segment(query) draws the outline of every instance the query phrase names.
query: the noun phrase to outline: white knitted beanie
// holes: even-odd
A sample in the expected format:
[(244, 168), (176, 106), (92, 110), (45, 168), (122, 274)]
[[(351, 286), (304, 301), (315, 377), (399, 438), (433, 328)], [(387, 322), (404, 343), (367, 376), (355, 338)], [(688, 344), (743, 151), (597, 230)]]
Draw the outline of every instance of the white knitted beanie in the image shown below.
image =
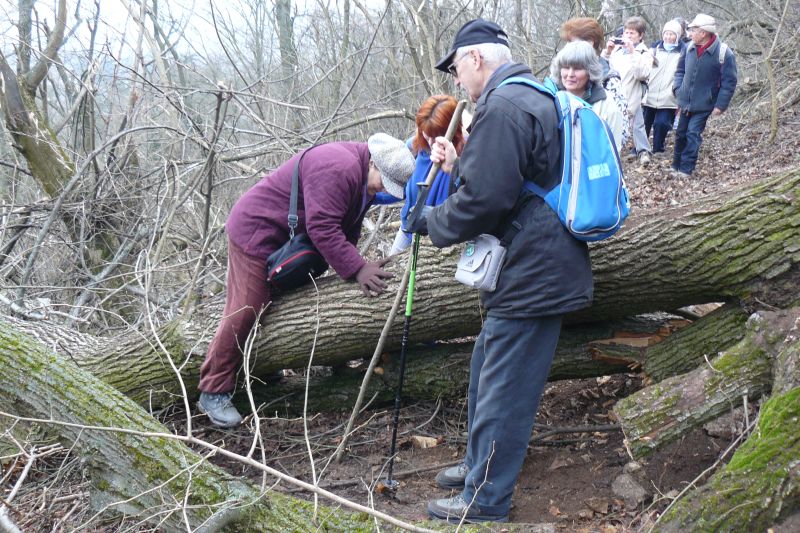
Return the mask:
[(682, 28), (680, 24), (677, 20), (671, 20), (665, 24), (662, 31), (662, 36), (665, 31), (670, 31), (674, 33), (679, 40), (682, 36)]

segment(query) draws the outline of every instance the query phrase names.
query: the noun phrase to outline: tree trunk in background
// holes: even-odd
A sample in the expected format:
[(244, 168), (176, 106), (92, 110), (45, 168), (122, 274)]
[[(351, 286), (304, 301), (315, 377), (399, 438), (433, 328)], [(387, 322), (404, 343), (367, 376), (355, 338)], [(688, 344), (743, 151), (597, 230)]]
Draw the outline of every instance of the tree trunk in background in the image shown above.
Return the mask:
[[(19, 56), (18, 73), (14, 73), (8, 64), (4, 55), (0, 51), (0, 108), (4, 115), (6, 125), (14, 143), (14, 148), (25, 158), (29, 171), (42, 190), (52, 198), (57, 198), (76, 173), (76, 165), (53, 131), (46, 117), (36, 104), (35, 95), (45, 79), (51, 63), (56, 57), (63, 40), (66, 22), (66, 0), (59, 0), (55, 27), (48, 35), (48, 42), (34, 66), (30, 64), (31, 35), (30, 27), (33, 2), (25, 0), (19, 3), (21, 31), (19, 48), (26, 51)], [(93, 237), (86, 246), (85, 257), (90, 265), (96, 266), (100, 259), (111, 259), (119, 246), (119, 241), (111, 233), (101, 232)], [(74, 242), (82, 242), (86, 228), (82, 227), (82, 222), (68, 213), (61, 213), (61, 219)]]
[(0, 85), (0, 105), (5, 116), (6, 125), (14, 141), (14, 146), (27, 162), (28, 168), (45, 193), (54, 198), (58, 196), (62, 188), (74, 174), (75, 170), (74, 164), (65, 151), (34, 103), (33, 99), (6, 62), (4, 57), (0, 53), (0, 69), (3, 81)]

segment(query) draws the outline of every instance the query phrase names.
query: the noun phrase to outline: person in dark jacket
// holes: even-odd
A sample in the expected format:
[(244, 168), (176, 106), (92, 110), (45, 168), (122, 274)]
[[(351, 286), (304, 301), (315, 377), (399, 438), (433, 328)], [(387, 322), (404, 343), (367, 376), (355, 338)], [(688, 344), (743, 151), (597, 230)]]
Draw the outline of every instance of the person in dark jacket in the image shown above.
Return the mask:
[(200, 371), (198, 408), (218, 427), (233, 427), (243, 420), (230, 401), (236, 384), (236, 372), (244, 357), (241, 350), (255, 322), (272, 299), (266, 271), (266, 258), (289, 240), (288, 215), (293, 171), (298, 158), (302, 157), (299, 167), (298, 218), (297, 232), (307, 234), (326, 261), (342, 278), (357, 281), (365, 295), (380, 294), (387, 286), (384, 280), (394, 275), (382, 269), (388, 259), (368, 262), (360, 255), (356, 246), (364, 217), (378, 192), (384, 191), (402, 199), (404, 185), (414, 168), (414, 157), (403, 142), (382, 132), (370, 137), (368, 143), (340, 142), (320, 145), (294, 156), (246, 192), (233, 207), (226, 223), (228, 238), (228, 268), (226, 284), (226, 301), (222, 318)]
[(494, 23), (479, 19), (468, 22), (459, 30), (449, 52), (435, 67), (451, 74), (476, 106), (468, 140), (459, 160), (454, 146), (441, 136), (434, 143), (430, 157), (463, 183), (459, 189), (438, 207), (426, 207), (412, 219), (411, 230), (429, 234), (434, 245), (441, 248), (473, 239), (484, 233), (511, 239), (511, 228), (520, 228), (509, 244), (495, 291), (480, 293), (487, 316), (472, 353), (468, 399), (468, 441), (464, 464), (441, 471), (436, 478), (440, 487), (461, 489), (459, 496), (431, 501), (427, 510), (432, 517), (455, 522), (507, 521), (514, 487), (523, 462), (539, 402), (558, 341), (563, 315), (591, 304), (593, 287), (588, 246), (572, 237), (549, 206), (522, 186), (529, 179), (548, 191), (560, 181), (561, 148), (557, 115), (553, 98), (522, 84), (498, 85), (513, 75), (535, 79), (527, 66), (512, 62), (506, 33)]
[(715, 18), (699, 13), (689, 25), (690, 36), (692, 41), (681, 54), (675, 75), (673, 86), (680, 112), (675, 144), (672, 168), (674, 177), (683, 178), (689, 177), (695, 169), (702, 140), (702, 133), (710, 116), (718, 116), (726, 110), (733, 96), (737, 82), (737, 68), (734, 53), (718, 39)]

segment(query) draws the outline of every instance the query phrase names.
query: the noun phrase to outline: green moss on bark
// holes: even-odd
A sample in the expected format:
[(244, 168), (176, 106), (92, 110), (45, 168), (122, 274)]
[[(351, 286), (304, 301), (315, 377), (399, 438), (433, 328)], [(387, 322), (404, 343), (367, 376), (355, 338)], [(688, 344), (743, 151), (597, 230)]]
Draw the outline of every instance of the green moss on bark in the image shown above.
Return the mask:
[(758, 424), (749, 438), (736, 452), (727, 466), (715, 475), (700, 489), (694, 492), (690, 498), (677, 504), (660, 523), (658, 531), (764, 531), (797, 510), (800, 505), (800, 386), (786, 393), (772, 398), (763, 405)]

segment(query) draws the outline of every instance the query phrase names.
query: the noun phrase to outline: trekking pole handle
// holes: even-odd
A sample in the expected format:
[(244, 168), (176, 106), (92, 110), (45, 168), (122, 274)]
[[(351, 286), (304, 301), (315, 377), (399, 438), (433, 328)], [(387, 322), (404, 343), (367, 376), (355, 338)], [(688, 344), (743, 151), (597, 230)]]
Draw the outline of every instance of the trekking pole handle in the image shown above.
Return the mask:
[[(460, 127), (462, 113), (466, 105), (467, 101), (465, 100), (460, 100), (457, 105), (450, 122), (444, 137), (448, 140), (452, 142), (452, 140), (458, 127)], [(431, 187), (436, 175), (440, 168), (441, 164), (437, 163), (438, 164), (433, 164), (426, 178), (424, 185), (426, 187)]]

